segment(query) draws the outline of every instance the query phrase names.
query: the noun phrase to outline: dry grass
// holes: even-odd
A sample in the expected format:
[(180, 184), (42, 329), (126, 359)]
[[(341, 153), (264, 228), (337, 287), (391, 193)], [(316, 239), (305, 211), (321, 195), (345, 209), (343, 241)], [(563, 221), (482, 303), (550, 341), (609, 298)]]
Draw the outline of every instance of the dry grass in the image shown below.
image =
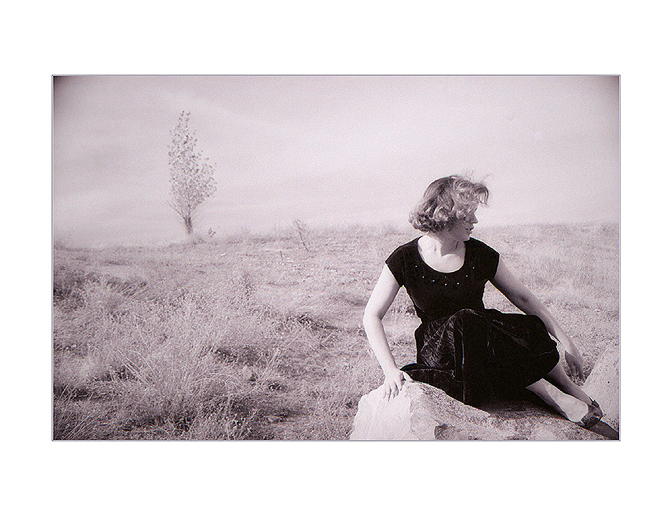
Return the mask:
[[(346, 439), (361, 396), (381, 383), (382, 375), (370, 353), (360, 324), (362, 311), (387, 254), (414, 235), (385, 228), (353, 228), (317, 231), (305, 227), (302, 234), (290, 230), (272, 237), (244, 237), (159, 248), (123, 248), (100, 250), (55, 248), (54, 255), (54, 392), (53, 437), (61, 439)], [(585, 354), (587, 373), (604, 347), (618, 344), (619, 280), (618, 227), (600, 226), (537, 226), (494, 229), (475, 235), (498, 249), (513, 271), (548, 305)], [(402, 364), (414, 361), (413, 331), (417, 323), (407, 296), (402, 292), (385, 320), (397, 361)], [(487, 289), (486, 305), (503, 310), (515, 310), (497, 291)]]

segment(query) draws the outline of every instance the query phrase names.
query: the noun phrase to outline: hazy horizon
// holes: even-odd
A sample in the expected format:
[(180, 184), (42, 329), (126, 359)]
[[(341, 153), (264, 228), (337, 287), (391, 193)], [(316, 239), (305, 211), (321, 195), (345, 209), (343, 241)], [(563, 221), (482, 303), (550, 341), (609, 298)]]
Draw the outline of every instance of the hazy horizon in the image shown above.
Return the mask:
[(619, 78), (610, 76), (255, 76), (80, 76), (54, 78), (53, 214), (54, 240), (76, 246), (168, 243), (184, 239), (182, 223), (169, 206), (168, 143), (180, 111), (191, 111), (190, 127), (198, 139), (197, 149), (216, 166), (217, 192), (205, 202), (196, 222), (196, 232), (205, 235), (211, 228), (218, 238), (247, 231), (260, 235), (290, 226), (295, 218), (312, 227), (383, 224), (404, 228), (408, 213), (431, 180), (444, 175), (469, 171), (475, 179), (484, 179), (491, 190), (490, 206), (478, 211), (481, 227), (517, 224), (618, 222), (620, 210), (619, 134)]

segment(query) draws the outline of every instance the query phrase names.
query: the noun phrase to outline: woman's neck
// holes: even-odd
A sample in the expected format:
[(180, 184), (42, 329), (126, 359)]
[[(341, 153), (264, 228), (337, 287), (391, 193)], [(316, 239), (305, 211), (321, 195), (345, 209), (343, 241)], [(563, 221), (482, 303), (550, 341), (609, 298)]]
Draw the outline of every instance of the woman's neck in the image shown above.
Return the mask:
[(461, 242), (442, 232), (429, 232), (425, 234), (427, 238), (426, 242), (431, 245), (433, 250), (441, 255), (455, 254), (458, 250)]

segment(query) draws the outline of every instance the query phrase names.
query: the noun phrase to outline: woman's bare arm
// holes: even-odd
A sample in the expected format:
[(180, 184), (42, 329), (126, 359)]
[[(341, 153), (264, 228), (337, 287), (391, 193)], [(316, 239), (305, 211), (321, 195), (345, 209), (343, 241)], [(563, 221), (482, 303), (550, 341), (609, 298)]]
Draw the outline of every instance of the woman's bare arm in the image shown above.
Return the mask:
[(398, 368), (391, 352), (382, 321), (398, 292), (400, 287), (389, 268), (385, 265), (371, 295), (364, 312), (363, 325), (370, 345), (385, 375), (384, 388), (383, 394), (386, 398), (395, 397), (401, 389), (402, 382), (409, 377)]
[(572, 373), (583, 379), (583, 360), (572, 340), (563, 330), (548, 310), (509, 270), (500, 260), (497, 271), (492, 281), (493, 285), (501, 292), (517, 307), (526, 314), (535, 315), (541, 318), (550, 334), (554, 336), (566, 350), (565, 358)]

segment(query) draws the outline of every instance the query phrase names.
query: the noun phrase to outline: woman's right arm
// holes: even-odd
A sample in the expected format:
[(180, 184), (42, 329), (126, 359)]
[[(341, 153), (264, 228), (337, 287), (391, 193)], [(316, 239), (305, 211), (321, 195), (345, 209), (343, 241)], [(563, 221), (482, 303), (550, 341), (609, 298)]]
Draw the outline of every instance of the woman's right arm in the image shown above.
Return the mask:
[(383, 395), (386, 399), (394, 398), (401, 389), (403, 380), (410, 378), (397, 367), (389, 346), (382, 322), (383, 318), (394, 300), (400, 287), (387, 265), (385, 265), (368, 302), (364, 311), (363, 324), (369, 343), (385, 375)]

